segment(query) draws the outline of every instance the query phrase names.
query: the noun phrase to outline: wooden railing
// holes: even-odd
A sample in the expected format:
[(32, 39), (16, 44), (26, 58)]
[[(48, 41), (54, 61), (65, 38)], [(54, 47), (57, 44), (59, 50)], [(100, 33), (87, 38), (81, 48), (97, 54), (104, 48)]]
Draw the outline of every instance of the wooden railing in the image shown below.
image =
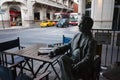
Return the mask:
[(105, 66), (109, 66), (115, 62), (116, 62), (120, 61), (120, 31), (116, 31), (107, 29), (102, 30), (104, 29), (92, 29), (93, 34), (94, 38), (98, 41), (98, 44), (102, 44), (102, 48), (101, 59), (102, 57), (101, 61), (101, 65)]

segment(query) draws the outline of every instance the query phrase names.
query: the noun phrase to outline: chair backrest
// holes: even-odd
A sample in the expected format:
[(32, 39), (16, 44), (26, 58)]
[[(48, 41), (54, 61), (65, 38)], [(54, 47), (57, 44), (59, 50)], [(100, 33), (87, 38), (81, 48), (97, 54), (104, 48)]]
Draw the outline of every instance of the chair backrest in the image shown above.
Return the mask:
[(20, 49), (20, 42), (19, 37), (16, 39), (12, 40), (0, 43), (0, 51), (3, 51), (11, 49), (17, 47)]
[(63, 35), (63, 44), (69, 43), (72, 39), (73, 38), (67, 37)]
[[(20, 43), (19, 36), (18, 38), (11, 40), (3, 42), (0, 43), (0, 52), (4, 52), (6, 50), (14, 50), (12, 49), (16, 48), (20, 49), (21, 47), (20, 48)], [(7, 67), (7, 65), (6, 60), (7, 62), (7, 58), (6, 54), (4, 54), (0, 53), (0, 64), (6, 65), (5, 64), (5, 62)], [(13, 58), (12, 55), (11, 58)]]
[(8, 68), (0, 65), (0, 80), (14, 80), (13, 75), (12, 69), (11, 71), (9, 68)]

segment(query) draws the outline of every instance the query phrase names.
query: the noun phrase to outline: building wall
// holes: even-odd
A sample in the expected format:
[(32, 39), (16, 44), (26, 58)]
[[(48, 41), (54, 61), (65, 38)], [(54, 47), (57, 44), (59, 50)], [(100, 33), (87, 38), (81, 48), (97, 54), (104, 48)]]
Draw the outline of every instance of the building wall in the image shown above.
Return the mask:
[[(90, 0), (92, 1), (91, 4), (91, 17), (92, 17), (94, 21), (94, 25), (93, 28), (96, 29), (112, 29), (113, 14), (114, 10), (114, 6), (115, 0)], [(85, 13), (85, 8), (86, 0), (79, 0), (78, 15), (79, 13), (79, 22), (81, 18)]]
[[(68, 1), (73, 1), (71, 0), (65, 0), (68, 2), (65, 4), (63, 4), (63, 0), (35, 0), (37, 1), (33, 0), (15, 0), (15, 2), (12, 0), (2, 0), (0, 3), (0, 5), (5, 12), (2, 14), (3, 18), (0, 16), (0, 28), (3, 26), (2, 21), (4, 22), (4, 26), (6, 27), (10, 27), (10, 15), (9, 11), (11, 6), (15, 6), (20, 7), (21, 16), (22, 22), (22, 26), (31, 26), (32, 24), (32, 27), (35, 23), (34, 18), (34, 12), (37, 11), (40, 13), (40, 20), (42, 20), (47, 19), (46, 15), (49, 10), (50, 18), (52, 21), (54, 12), (59, 11), (61, 11), (63, 9), (67, 11), (70, 10), (72, 10), (72, 6), (70, 9), (70, 6), (65, 6), (69, 4)], [(36, 5), (37, 2), (37, 6), (35, 8), (34, 5)]]
[(73, 5), (73, 12), (78, 13), (78, 4), (74, 2)]
[(91, 12), (91, 17), (93, 18), (95, 23), (94, 24), (94, 28), (99, 29), (97, 28), (102, 29), (112, 29), (112, 22), (113, 18), (114, 6), (114, 0), (93, 0), (92, 3), (93, 3), (92, 6), (91, 10), (92, 14)]

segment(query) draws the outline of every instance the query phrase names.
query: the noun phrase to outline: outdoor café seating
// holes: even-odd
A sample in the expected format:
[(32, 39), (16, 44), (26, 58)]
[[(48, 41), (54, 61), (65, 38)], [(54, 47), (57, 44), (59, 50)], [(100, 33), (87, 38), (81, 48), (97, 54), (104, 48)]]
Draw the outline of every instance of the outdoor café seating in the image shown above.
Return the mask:
[[(38, 55), (39, 49), (41, 47), (47, 47), (47, 44), (34, 44), (24, 48), (20, 49), (21, 48), (20, 45), (19, 38), (16, 39), (0, 43), (0, 66), (7, 68), (7, 70), (11, 70), (9, 71), (12, 72), (10, 71), (12, 70), (8, 69), (10, 67), (8, 66), (15, 65), (16, 65), (17, 69), (17, 70), (15, 69), (14, 73), (17, 75), (23, 74), (25, 70), (31, 71), (29, 72), (32, 74), (31, 78), (37, 80), (37, 79), (39, 80), (43, 80), (41, 79), (46, 78), (46, 80), (48, 80), (48, 74), (49, 74), (51, 73), (47, 71), (50, 65), (52, 67), (53, 71), (57, 77), (59, 79), (60, 79), (58, 74), (55, 69), (54, 66), (57, 62), (57, 60), (59, 57), (59, 56), (53, 59), (50, 59), (48, 55)], [(40, 64), (39, 63), (37, 68), (33, 66), (33, 65), (35, 61), (38, 61)], [(9, 49), (11, 49), (15, 48), (18, 47), (18, 49), (14, 51), (14, 50), (9, 52)], [(18, 61), (21, 59), (18, 59), (19, 57), (22, 58), (22, 61)], [(37, 77), (38, 74), (39, 76), (39, 71), (41, 75), (42, 74), (41, 76)], [(43, 69), (41, 68), (46, 68), (44, 69), (46, 70), (42, 71)], [(17, 56), (18, 57), (17, 59), (19, 60), (16, 60), (16, 58)], [(10, 57), (7, 56), (10, 55)], [(5, 72), (0, 72), (3, 73)], [(19, 72), (18, 70), (19, 68)], [(19, 62), (16, 62), (17, 61)], [(10, 62), (12, 63), (9, 63)], [(45, 65), (47, 66), (44, 66)]]
[[(38, 68), (38, 71), (35, 72), (33, 69), (33, 58), (30, 57), (29, 56), (25, 57), (27, 56), (23, 56), (26, 55), (26, 51), (28, 53), (25, 47), (21, 47), (20, 44), (20, 42), (19, 37), (16, 39), (15, 39), (3, 42), (0, 43), (0, 80), (2, 79), (3, 80), (20, 80), (25, 77), (26, 78), (30, 78), (28, 79), (24, 79), (26, 80), (40, 80), (44, 79), (47, 80), (49, 79), (48, 76), (50, 73), (50, 71), (45, 71), (40, 74), (40, 76), (37, 76), (39, 71), (43, 66), (43, 65), (47, 62), (43, 60), (43, 64), (39, 66), (41, 67)], [(30, 71), (33, 75), (29, 77), (29, 76), (26, 75), (23, 71), (23, 69)], [(39, 45), (38, 47), (37, 46), (34, 48), (30, 48), (31, 55), (32, 54), (31, 50), (32, 52), (32, 49), (35, 54), (37, 52), (35, 48), (37, 48), (38, 48), (38, 51), (39, 49)], [(25, 54), (23, 55), (21, 57), (22, 52), (21, 54), (21, 51), (25, 51)], [(34, 57), (35, 60), (37, 58), (35, 57)], [(38, 55), (39, 54), (35, 55), (38, 56)], [(26, 67), (27, 65), (27, 69)], [(23, 80), (25, 80), (23, 79), (22, 79)]]
[[(20, 50), (26, 47), (21, 46), (20, 42), (20, 38), (18, 37), (15, 39), (13, 39), (6, 41), (0, 43), (0, 65), (2, 65), (8, 67), (9, 65), (18, 64), (22, 64), (25, 60), (25, 58), (23, 57), (11, 54), (7, 54), (13, 52), (17, 50)], [(29, 72), (30, 70), (28, 68), (24, 67), (24, 69), (28, 70)], [(19, 67), (21, 66), (17, 65), (18, 68), (21, 68)], [(30, 59), (30, 60), (32, 64), (32, 59)]]
[[(0, 63), (5, 66), (7, 66), (9, 64), (13, 64), (19, 62), (24, 61), (24, 58), (22, 57), (10, 55), (9, 54), (10, 58), (9, 59), (7, 58), (8, 54), (4, 54), (1, 52), (4, 52), (8, 50), (11, 50), (15, 48), (18, 48), (18, 50), (25, 48), (20, 45), (20, 40), (18, 36), (18, 38), (7, 41), (3, 42), (0, 43), (0, 50), (1, 54), (0, 59)], [(13, 57), (15, 59), (13, 62)]]

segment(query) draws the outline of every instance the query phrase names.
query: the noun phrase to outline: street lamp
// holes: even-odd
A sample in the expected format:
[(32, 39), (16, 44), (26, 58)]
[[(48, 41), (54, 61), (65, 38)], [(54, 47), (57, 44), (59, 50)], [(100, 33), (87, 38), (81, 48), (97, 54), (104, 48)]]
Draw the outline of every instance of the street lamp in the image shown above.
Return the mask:
[(2, 21), (3, 29), (5, 29), (3, 18), (3, 15), (5, 11), (2, 10), (0, 5), (0, 12)]

